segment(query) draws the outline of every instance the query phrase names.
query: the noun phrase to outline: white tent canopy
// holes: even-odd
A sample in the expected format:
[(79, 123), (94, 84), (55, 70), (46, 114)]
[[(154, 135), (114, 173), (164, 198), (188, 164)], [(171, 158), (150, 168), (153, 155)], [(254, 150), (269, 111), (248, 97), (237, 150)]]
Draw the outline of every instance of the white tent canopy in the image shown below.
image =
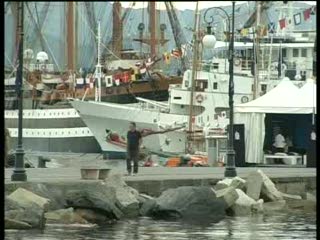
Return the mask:
[(291, 114), (310, 114), (315, 112), (316, 106), (316, 88), (314, 83), (309, 80), (307, 82), (301, 89), (297, 88), (289, 79), (285, 78), (273, 89), (264, 95), (248, 103), (235, 105), (235, 118), (234, 122), (238, 124), (244, 124), (245, 126), (246, 162), (253, 163), (261, 163), (263, 159), (263, 146), (265, 134), (265, 126), (264, 121), (266, 113)]
[(306, 107), (311, 107), (315, 109), (315, 114), (316, 112), (316, 105), (317, 107), (316, 100), (316, 95), (317, 97), (316, 90), (316, 85), (314, 80), (309, 78), (303, 87), (299, 89), (299, 93), (296, 99), (297, 103), (297, 106)]
[(284, 78), (275, 88), (269, 91), (269, 92), (253, 101), (247, 103), (235, 105), (235, 112), (242, 112), (271, 113), (304, 114), (309, 114), (313, 113), (313, 108), (316, 108), (316, 88), (315, 84), (312, 80), (308, 80), (306, 84), (300, 89), (293, 84), (288, 78)]

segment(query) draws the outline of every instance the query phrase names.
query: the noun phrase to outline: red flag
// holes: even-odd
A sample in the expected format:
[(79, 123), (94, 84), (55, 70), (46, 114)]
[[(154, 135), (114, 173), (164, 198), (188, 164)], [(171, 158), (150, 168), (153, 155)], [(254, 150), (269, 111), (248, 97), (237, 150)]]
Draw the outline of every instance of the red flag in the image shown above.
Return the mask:
[(304, 15), (304, 19), (305, 21), (309, 19), (311, 14), (311, 8), (308, 8), (310, 9), (306, 9), (303, 13)]
[(280, 27), (280, 29), (282, 29), (286, 27), (286, 19), (282, 19), (279, 21)]
[(131, 80), (131, 76), (130, 72), (127, 72), (123, 73), (123, 82), (127, 83), (128, 82)]
[(183, 55), (182, 54), (181, 50), (177, 50), (175, 49), (171, 51), (171, 56), (178, 58), (179, 58)]

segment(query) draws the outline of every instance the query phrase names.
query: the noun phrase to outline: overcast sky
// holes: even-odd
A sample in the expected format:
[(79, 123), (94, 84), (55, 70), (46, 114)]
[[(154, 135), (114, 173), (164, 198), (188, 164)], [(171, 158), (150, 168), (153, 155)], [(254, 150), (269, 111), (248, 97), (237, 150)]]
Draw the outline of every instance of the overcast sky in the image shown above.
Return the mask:
[[(231, 5), (231, 1), (199, 1), (199, 9), (218, 6), (226, 6)], [(193, 2), (190, 1), (186, 2), (173, 2), (175, 7), (181, 10), (188, 9), (195, 10), (196, 2)], [(165, 6), (163, 2), (157, 2), (157, 8), (160, 9), (165, 9)], [(136, 2), (136, 4), (134, 8), (142, 8), (143, 6), (143, 2)], [(128, 7), (130, 6), (132, 2), (121, 2), (122, 6), (124, 7)], [(299, 1), (297, 2), (302, 2), (313, 5), (316, 5), (316, 1)], [(246, 3), (248, 1), (236, 1), (236, 4)], [(147, 2), (145, 2), (144, 4), (145, 8), (147, 6)]]

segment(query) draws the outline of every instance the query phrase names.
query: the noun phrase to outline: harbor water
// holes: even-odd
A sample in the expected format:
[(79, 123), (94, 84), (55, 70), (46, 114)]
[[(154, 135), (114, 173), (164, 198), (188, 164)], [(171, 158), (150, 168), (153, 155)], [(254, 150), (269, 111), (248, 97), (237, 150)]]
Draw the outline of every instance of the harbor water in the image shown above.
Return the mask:
[(306, 240), (316, 239), (316, 213), (294, 212), (288, 213), (276, 213), (246, 217), (227, 217), (223, 220), (217, 223), (210, 223), (198, 225), (176, 222), (158, 221), (147, 218), (141, 218), (129, 220), (123, 220), (116, 223), (102, 226), (91, 225), (47, 225), (44, 231), (36, 230), (5, 230), (5, 240), (27, 240), (31, 239), (36, 240), (97, 240), (101, 239), (116, 240), (207, 240), (211, 239), (220, 240), (289, 240), (293, 239)]

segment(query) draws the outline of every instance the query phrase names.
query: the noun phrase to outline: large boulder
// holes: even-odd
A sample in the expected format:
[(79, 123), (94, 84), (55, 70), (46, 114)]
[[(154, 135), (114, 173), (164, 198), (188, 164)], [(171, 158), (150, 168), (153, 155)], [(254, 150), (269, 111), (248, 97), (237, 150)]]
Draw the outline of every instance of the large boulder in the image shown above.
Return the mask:
[(231, 186), (227, 188), (215, 191), (216, 196), (218, 199), (222, 199), (225, 203), (227, 207), (228, 208), (232, 206), (238, 198), (239, 197), (237, 192), (235, 188)]
[(99, 211), (110, 219), (120, 219), (123, 215), (122, 211), (116, 204), (116, 193), (114, 187), (110, 187), (100, 182), (95, 183), (97, 184), (91, 185), (83, 185), (82, 187), (75, 190), (71, 190), (67, 193), (65, 197), (66, 201), (66, 206), (69, 207), (78, 208), (91, 209)]
[(230, 187), (232, 187), (236, 189), (238, 188), (239, 189), (244, 190), (246, 186), (246, 180), (243, 179), (237, 176), (238, 177), (230, 178), (225, 178), (222, 180), (218, 181), (216, 185), (214, 187), (215, 190), (219, 190), (224, 189)]
[(12, 193), (8, 196), (8, 199), (12, 200), (23, 206), (26, 205), (30, 204), (28, 203), (33, 203), (37, 205), (45, 211), (47, 211), (50, 201), (49, 199), (41, 197), (42, 196), (37, 195), (32, 192), (22, 188), (18, 188), (17, 190)]
[(80, 185), (81, 184), (76, 183), (72, 184), (66, 184), (62, 182), (60, 183), (36, 183), (28, 184), (24, 187), (28, 190), (42, 197), (50, 200), (48, 207), (48, 211), (53, 211), (65, 208), (66, 203), (65, 200), (66, 193), (69, 192), (69, 188), (74, 190), (83, 187), (83, 185), (87, 185), (85, 183)]
[(121, 175), (111, 175), (110, 177), (105, 180), (105, 185), (111, 188), (114, 188), (115, 194), (116, 204), (120, 209), (126, 217), (134, 217), (139, 215), (139, 192), (135, 189), (128, 186), (123, 179)]
[(232, 206), (231, 209), (233, 214), (238, 216), (239, 215), (248, 215), (252, 213), (252, 208), (256, 203), (256, 201), (248, 196), (240, 189), (236, 189), (237, 195), (238, 193), (238, 198)]
[(137, 199), (139, 202), (139, 207), (141, 210), (142, 205), (149, 200), (155, 199), (154, 198), (148, 195), (144, 194), (139, 194), (138, 198)]
[(230, 178), (225, 178), (225, 179), (218, 181), (216, 185), (214, 187), (215, 190), (219, 190), (227, 188), (231, 185), (232, 181), (232, 179)]
[(262, 199), (258, 199), (260, 200), (256, 201), (256, 203), (252, 205), (252, 213), (260, 213), (264, 212), (264, 207), (263, 209), (264, 200)]
[(155, 201), (154, 207), (149, 213), (152, 217), (160, 219), (178, 219), (190, 221), (199, 221), (204, 220), (213, 222), (221, 220), (225, 215), (225, 211), (227, 207), (225, 203), (222, 199), (218, 199), (215, 194), (210, 187), (197, 187), (185, 186), (183, 187), (179, 187), (175, 189), (169, 189), (163, 192)]
[(266, 201), (278, 201), (283, 200), (283, 196), (282, 196), (281, 192), (279, 192), (275, 186), (275, 185), (270, 179), (270, 178), (265, 175), (261, 170), (257, 170), (258, 173), (262, 176), (263, 182), (262, 188), (261, 190), (261, 194)]
[(15, 226), (20, 229), (23, 224), (27, 228), (28, 224), (33, 228), (38, 228), (43, 229), (45, 225), (45, 220), (44, 215), (47, 210), (48, 205), (50, 201), (22, 188), (18, 188), (18, 189), (6, 197), (5, 202), (5, 217), (7, 220), (7, 226), (11, 227)]
[(155, 199), (149, 199), (145, 201), (140, 208), (139, 213), (142, 216), (152, 216), (152, 212), (155, 207), (156, 207), (157, 203)]
[(5, 218), (5, 229), (31, 229), (32, 227), (31, 225), (25, 222), (23, 222), (11, 219)]
[(45, 225), (44, 210), (40, 208), (37, 204), (33, 203), (29, 203), (22, 206), (21, 204), (17, 209), (12, 209), (5, 211), (5, 219), (7, 219), (7, 223), (18, 223), (18, 225), (10, 224), (7, 225), (11, 228), (13, 228), (13, 226), (17, 226), (18, 229), (20, 229), (20, 223), (24, 223), (26, 227), (30, 224), (31, 228), (36, 228), (43, 229)]
[(230, 186), (235, 188), (236, 189), (240, 189), (244, 191), (246, 188), (246, 180), (243, 179), (237, 176), (233, 178), (231, 183)]
[(70, 208), (66, 209), (62, 209), (45, 213), (45, 217), (48, 223), (53, 223), (72, 224), (77, 224), (75, 223), (83, 224), (87, 224), (88, 222), (78, 214), (74, 212), (74, 210), (73, 208)]
[(255, 200), (259, 200), (263, 182), (263, 178), (261, 174), (259, 172), (255, 171), (256, 172), (252, 172), (248, 175), (246, 183), (246, 194), (250, 197)]

